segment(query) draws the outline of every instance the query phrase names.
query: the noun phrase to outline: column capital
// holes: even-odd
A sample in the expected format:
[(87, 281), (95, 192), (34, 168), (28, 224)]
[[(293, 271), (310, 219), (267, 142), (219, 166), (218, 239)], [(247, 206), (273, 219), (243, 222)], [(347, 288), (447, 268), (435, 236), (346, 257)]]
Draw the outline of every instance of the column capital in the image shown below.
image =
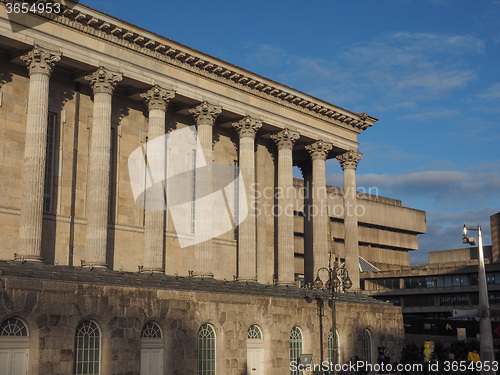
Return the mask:
[(30, 76), (35, 73), (50, 75), (56, 63), (60, 61), (62, 53), (53, 51), (39, 47), (38, 45), (34, 45), (32, 50), (19, 58), (25, 62)]
[(88, 81), (94, 93), (103, 93), (112, 94), (117, 84), (121, 81), (123, 77), (121, 73), (115, 72), (107, 69), (101, 66), (93, 73), (89, 75), (85, 76), (85, 80)]
[(167, 108), (170, 102), (175, 96), (175, 91), (161, 88), (159, 85), (155, 85), (150, 89), (139, 96), (146, 102), (149, 111), (154, 110), (161, 110), (166, 111)]
[(298, 132), (292, 131), (288, 129), (283, 129), (283, 130), (276, 134), (272, 134), (270, 137), (276, 142), (278, 149), (292, 149), (294, 144), (299, 138), (300, 136)]
[(325, 160), (327, 155), (333, 147), (331, 143), (323, 141), (324, 140), (319, 140), (309, 145), (304, 146), (306, 149), (310, 154), (312, 160), (318, 159)]
[(258, 120), (252, 118), (247, 116), (237, 122), (233, 122), (232, 125), (238, 132), (241, 139), (242, 138), (247, 137), (254, 138), (257, 132), (262, 126), (262, 122)]
[(337, 160), (339, 160), (340, 163), (343, 170), (349, 169), (353, 169), (355, 170), (359, 161), (362, 157), (362, 154), (351, 150), (348, 151), (342, 154), (336, 156)]
[(189, 109), (189, 111), (193, 116), (198, 124), (202, 123), (204, 124), (213, 125), (218, 115), (222, 112), (222, 108), (219, 106), (213, 105), (205, 101), (199, 105), (194, 108)]

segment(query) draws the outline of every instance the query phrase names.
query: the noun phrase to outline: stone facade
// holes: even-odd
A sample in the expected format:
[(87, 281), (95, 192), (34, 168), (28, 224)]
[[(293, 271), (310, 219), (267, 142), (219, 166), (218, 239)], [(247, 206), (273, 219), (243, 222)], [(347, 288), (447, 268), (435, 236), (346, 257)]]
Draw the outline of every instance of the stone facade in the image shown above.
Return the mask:
[[(102, 334), (101, 374), (139, 374), (139, 366), (142, 326), (151, 321), (158, 323), (164, 335), (164, 374), (186, 375), (196, 373), (197, 367), (196, 340), (198, 328), (206, 322), (214, 326), (216, 335), (216, 359), (217, 373), (237, 375), (246, 373), (247, 329), (252, 325), (258, 325), (263, 332), (265, 373), (289, 373), (290, 366), (289, 349), (290, 330), (296, 325), (303, 333), (303, 353), (312, 353), (314, 363), (319, 363), (320, 344), (318, 307), (315, 298), (322, 294), (293, 288), (254, 285), (250, 288), (240, 283), (226, 283), (214, 280), (189, 279), (155, 275), (118, 274), (105, 270), (75, 270), (59, 266), (14, 265), (0, 262), (0, 284), (2, 288), (0, 318), (15, 316), (23, 319), (30, 328), (30, 374), (67, 374), (73, 372), (74, 354), (74, 333), (81, 320), (90, 318), (99, 324)], [(401, 309), (359, 294), (348, 293), (340, 296), (337, 302), (337, 326), (341, 361), (348, 361), (353, 355), (361, 355), (361, 336), (364, 329), (369, 329), (372, 335), (373, 359), (377, 345), (390, 345), (392, 358), (398, 360), (403, 338)], [(325, 327), (331, 327), (331, 311), (325, 301), (323, 321)], [(327, 348), (326, 335), (322, 340)]]
[[(94, 319), (103, 332), (101, 372), (105, 374), (139, 373), (140, 330), (147, 321), (155, 321), (164, 329), (164, 371), (187, 375), (196, 369), (196, 332), (204, 322), (214, 325), (217, 338), (217, 374), (242, 374), (246, 365), (246, 331), (251, 324), (258, 324), (264, 333), (265, 371), (288, 369), (290, 329), (298, 325), (304, 332), (303, 352), (319, 358), (318, 315), (312, 292), (297, 288), (300, 278), (311, 284), (319, 268), (328, 266), (330, 255), (345, 263), (353, 281), (353, 291), (359, 290), (359, 256), (385, 268), (408, 264), (408, 250), (418, 249), (417, 234), (425, 232), (425, 212), (402, 207), (399, 201), (356, 192), (355, 170), (359, 159), (357, 136), (378, 120), (364, 113), (354, 113), (282, 85), (82, 5), (66, 2), (60, 15), (8, 18), (4, 0), (0, 0), (0, 208), (0, 250), (2, 298), (0, 322), (13, 316), (24, 320), (30, 329), (30, 374), (60, 374), (72, 372), (75, 328), (83, 319)], [(167, 134), (190, 127), (195, 130), (206, 163), (207, 175), (184, 176), (185, 192), (201, 197), (213, 192), (214, 165), (225, 163), (239, 168), (249, 205), (232, 202), (242, 217), (238, 228), (183, 248), (181, 241), (197, 236), (177, 229), (193, 226), (206, 232), (214, 230), (213, 204), (208, 200), (196, 205), (196, 215), (173, 219), (168, 200), (154, 199), (149, 204), (166, 206), (158, 211), (143, 209), (134, 198), (128, 166), (129, 156), (138, 148)], [(339, 296), (337, 323), (343, 360), (361, 352), (360, 331), (370, 330), (374, 346), (391, 342), (396, 349), (402, 334), (400, 309), (353, 293)], [(326, 160), (336, 158), (345, 188), (326, 187)], [(301, 167), (305, 181), (293, 180), (293, 166)], [(325, 312), (324, 326), (331, 325)], [(167, 169), (170, 154), (165, 148)], [(162, 167), (162, 159), (153, 162)]]

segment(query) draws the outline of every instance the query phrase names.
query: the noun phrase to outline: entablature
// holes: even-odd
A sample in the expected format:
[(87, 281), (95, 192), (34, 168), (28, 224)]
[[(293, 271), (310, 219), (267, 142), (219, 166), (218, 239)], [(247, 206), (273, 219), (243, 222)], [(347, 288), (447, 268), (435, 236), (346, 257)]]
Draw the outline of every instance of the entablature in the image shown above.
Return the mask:
[[(146, 56), (221, 83), (234, 88), (305, 114), (359, 133), (374, 124), (377, 119), (364, 113), (355, 113), (333, 105), (218, 59), (188, 47), (86, 6), (66, 0), (59, 15), (53, 13), (40, 15), (50, 21), (67, 27), (74, 30), (136, 52)], [(1, 4), (8, 0), (0, 0)]]

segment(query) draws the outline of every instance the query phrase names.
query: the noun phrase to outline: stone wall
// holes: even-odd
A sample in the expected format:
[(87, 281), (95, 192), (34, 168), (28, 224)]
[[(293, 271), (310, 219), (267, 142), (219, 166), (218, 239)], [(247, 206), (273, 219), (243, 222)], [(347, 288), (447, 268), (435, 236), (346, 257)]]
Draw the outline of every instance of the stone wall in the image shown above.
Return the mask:
[[(201, 325), (208, 322), (215, 328), (216, 338), (217, 374), (246, 374), (246, 337), (248, 328), (255, 323), (263, 332), (265, 355), (265, 368), (268, 373), (287, 373), (289, 366), (289, 336), (292, 328), (297, 325), (303, 333), (303, 353), (313, 353), (313, 362), (320, 363), (319, 316), (314, 298), (306, 299), (315, 295), (296, 288), (253, 286), (244, 288), (238, 283), (224, 283), (212, 280), (176, 279), (161, 275), (138, 275), (86, 269), (74, 270), (63, 267), (10, 266), (2, 264), (0, 308), (0, 321), (13, 316), (26, 320), (30, 333), (30, 374), (67, 374), (73, 372), (74, 336), (78, 324), (86, 319), (93, 319), (100, 326), (102, 338), (102, 374), (139, 374), (141, 329), (147, 322), (154, 321), (160, 325), (164, 339), (164, 373), (183, 375), (193, 374), (196, 369), (197, 332)], [(372, 336), (372, 357), (376, 362), (376, 346), (389, 344), (394, 360), (398, 359), (403, 339), (402, 317), (400, 308), (372, 300), (359, 294), (349, 293), (341, 296), (336, 304), (341, 360), (346, 361), (356, 354), (361, 355), (361, 336), (363, 329), (368, 329)], [(327, 347), (326, 333), (331, 326), (331, 311), (326, 300), (323, 319), (325, 352)]]

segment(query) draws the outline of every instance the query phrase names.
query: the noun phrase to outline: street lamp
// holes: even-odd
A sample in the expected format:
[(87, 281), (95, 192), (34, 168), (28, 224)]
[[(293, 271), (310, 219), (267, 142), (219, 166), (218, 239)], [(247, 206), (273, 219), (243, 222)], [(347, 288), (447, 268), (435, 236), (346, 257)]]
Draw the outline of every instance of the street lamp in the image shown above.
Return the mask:
[[(320, 289), (329, 290), (331, 293), (330, 297), (331, 301), (332, 317), (333, 351), (333, 368), (335, 369), (337, 358), (337, 354), (338, 350), (337, 346), (336, 327), (336, 309), (335, 305), (336, 295), (337, 292), (342, 292), (352, 287), (352, 281), (350, 280), (348, 271), (345, 267), (345, 263), (339, 266), (336, 260), (332, 263), (331, 254), (330, 256), (328, 267), (322, 267), (318, 269), (316, 278), (313, 284), (313, 289)], [(323, 363), (323, 344), (322, 321), (321, 315), (322, 313), (322, 303), (320, 306), (320, 339), (321, 363)], [(328, 281), (324, 284), (320, 277), (319, 278), (320, 271), (326, 271), (328, 274)]]
[[(489, 304), (485, 270), (483, 244), (481, 227), (479, 223), (477, 227), (469, 228), (468, 229), (464, 223), (463, 230), (463, 243), (468, 243), (473, 246), (475, 243), (475, 237), (467, 237), (467, 230), (478, 231), (478, 243), (479, 261), (478, 268), (479, 290), (479, 306), (478, 313), (480, 320), (480, 359), (483, 364), (487, 362), (492, 363), (494, 360), (494, 353)], [(484, 375), (494, 374), (496, 373), (492, 370), (485, 371), (484, 366), (480, 373)]]

